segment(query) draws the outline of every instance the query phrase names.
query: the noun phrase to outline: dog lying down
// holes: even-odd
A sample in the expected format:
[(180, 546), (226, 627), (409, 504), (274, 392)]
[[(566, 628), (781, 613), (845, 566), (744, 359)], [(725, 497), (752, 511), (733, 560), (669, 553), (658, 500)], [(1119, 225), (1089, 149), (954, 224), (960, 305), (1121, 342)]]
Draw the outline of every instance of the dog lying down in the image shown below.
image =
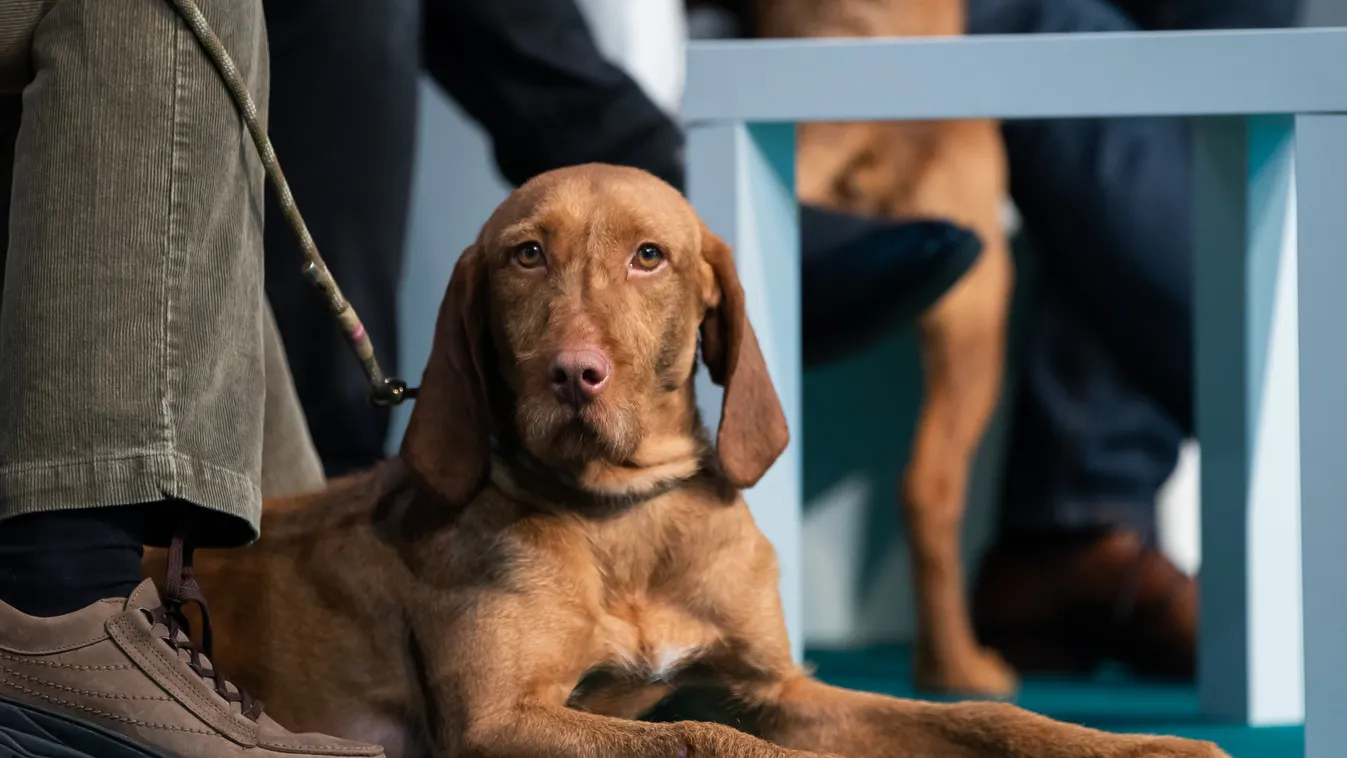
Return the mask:
[[(455, 268), (438, 320), (433, 349), (400, 456), (316, 494), (265, 503), (261, 541), (245, 550), (199, 553), (195, 569), (227, 646), (214, 651), (220, 667), (266, 703), (266, 711), (289, 727), (381, 743), (391, 756), (583, 757), (840, 755), (892, 758), (1139, 758), (1224, 756), (1214, 745), (1174, 738), (1109, 734), (1047, 719), (1004, 703), (932, 704), (845, 690), (819, 683), (792, 661), (778, 594), (777, 559), (738, 492), (758, 481), (788, 442), (786, 422), (748, 319), (730, 248), (708, 230), (677, 190), (638, 170), (592, 164), (548, 173), (519, 188), (493, 214)], [(737, 729), (717, 723), (635, 721), (678, 689), (712, 690)], [(716, 445), (698, 419), (693, 390), (700, 336), (701, 360), (726, 393)]]

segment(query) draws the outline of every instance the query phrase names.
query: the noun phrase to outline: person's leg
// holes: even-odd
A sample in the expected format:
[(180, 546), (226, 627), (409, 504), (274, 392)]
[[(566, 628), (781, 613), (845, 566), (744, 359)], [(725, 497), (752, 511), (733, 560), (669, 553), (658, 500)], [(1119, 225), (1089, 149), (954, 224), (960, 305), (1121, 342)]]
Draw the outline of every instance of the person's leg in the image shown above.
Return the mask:
[[(214, 670), (185, 632), (184, 604), (199, 602), (206, 647), (210, 646), (209, 616), (189, 568), (190, 545), (237, 546), (258, 534), (266, 391), (262, 278), (262, 171), (229, 93), (172, 4), (159, 0), (55, 0), (30, 28), (32, 70), (22, 93), (14, 142), (3, 297), (0, 308), (0, 548), (0, 716), (6, 735), (58, 745), (63, 756), (126, 754), (126, 739), (174, 755), (234, 757), (245, 744), (259, 754), (380, 756), (381, 750), (314, 735), (293, 735), (263, 716), (262, 707)], [(204, 3), (204, 10), (265, 117), (267, 74), (265, 29), (259, 0)], [(151, 582), (140, 582), (140, 545), (172, 542), (163, 599)], [(15, 21), (10, 4), (0, 6), (0, 30)]]
[[(1191, 134), (1185, 122), (1175, 119), (1131, 118), (1011, 121), (1003, 127), (1011, 168), (1011, 191), (1042, 257), (1046, 287), (1054, 289), (1067, 311), (1085, 320), (1133, 384), (1156, 401), (1185, 428), (1191, 424), (1191, 250), (1190, 235)], [(1137, 25), (1105, 0), (971, 0), (969, 21), (971, 33), (1055, 33), (1137, 31)]]
[[(1013, 195), (1041, 258), (1043, 296), (1027, 316), (1027, 350), (1014, 406), (997, 544), (984, 559), (975, 590), (974, 610), (980, 636), (1021, 669), (1087, 667), (1103, 657), (1118, 657), (1142, 669), (1183, 676), (1194, 667), (1195, 586), (1153, 548), (1155, 495), (1174, 468), (1180, 443), (1192, 424), (1192, 268), (1190, 234), (1191, 137), (1186, 122), (1174, 119), (1084, 119), (1010, 122), (1004, 126)], [(1104, 0), (971, 0), (970, 25), (974, 33), (1058, 33), (1137, 30), (1135, 21)]]
[(1135, 386), (1088, 324), (1062, 305), (1049, 285), (1029, 321), (1032, 332), (1013, 410), (1013, 440), (1007, 457), (998, 536), (981, 564), (972, 603), (978, 636), (1023, 671), (1087, 670), (1104, 659), (1124, 661), (1138, 673), (1188, 677), (1195, 668), (1196, 585), (1155, 548), (1155, 495), (1173, 471), (1184, 431), (1167, 411)]
[[(145, 0), (116, 6), (70, 0), (58, 2), (34, 32), (35, 77), (23, 92), (22, 121), (16, 137), (3, 298), (0, 306), (0, 460), (0, 516), (180, 499), (199, 505), (212, 543), (241, 543), (254, 537), (261, 503), (258, 486), (263, 405), (260, 168), (224, 88), (167, 3)], [(250, 23), (221, 24), (219, 31), (263, 104), (265, 100), (265, 45), (260, 18)]]
[[(301, 211), (333, 274), (360, 315), (384, 366), (397, 366), (397, 293), (401, 276), (414, 155), (419, 71), (419, 0), (264, 0), (271, 45), (272, 81), (270, 131)], [(307, 420), (329, 477), (365, 468), (384, 458), (390, 413), (369, 403), (370, 386), (322, 298), (301, 274), (303, 259), (293, 231), (284, 223), (269, 223), (265, 232), (266, 285)], [(267, 218), (282, 219), (273, 192), (268, 192)]]
[(317, 491), (326, 484), (322, 463), (309, 431), (292, 378), (281, 337), (277, 329), (270, 305), (264, 312), (264, 361), (266, 382), (261, 473), (261, 491), (264, 499)]
[(1014, 442), (1007, 454), (999, 531), (1005, 540), (1062, 532), (1088, 532), (1116, 528), (1145, 533), (1152, 531), (1154, 495), (1173, 471), (1185, 430), (1163, 409), (1132, 384), (1111, 353), (1086, 324), (1063, 305), (1050, 285), (1032, 308), (1028, 321), (1032, 325), (1013, 410)]
[[(1041, 252), (1050, 302), (1031, 316), (1025, 376), (1017, 402), (1002, 520), (1008, 531), (1023, 532), (1057, 522), (1064, 530), (1123, 526), (1153, 530), (1153, 498), (1174, 465), (1182, 437), (1192, 431), (1192, 267), (1191, 234), (1192, 138), (1189, 124), (1182, 120), (1133, 118), (1009, 122), (1004, 128), (1011, 165), (1012, 193)], [(1104, 0), (971, 0), (969, 29), (974, 33), (1059, 33), (1138, 30), (1138, 22)], [(1192, 27), (1217, 28), (1291, 23), (1299, 15), (1300, 0), (1131, 0), (1123, 4), (1147, 25), (1182, 23)]]
[[(3, 298), (0, 307), (0, 476), (0, 518), (24, 517), (35, 535), (60, 531), (36, 526), (47, 517), (71, 535), (70, 515), (42, 516), (72, 509), (104, 521), (86, 510), (166, 501), (184, 505), (154, 509), (166, 518), (134, 527), (141, 541), (164, 544), (180, 520), (191, 519), (202, 543), (239, 544), (255, 536), (260, 507), (259, 484), (263, 412), (260, 170), (226, 92), (167, 2), (138, 0), (127, 10), (70, 0), (56, 3), (32, 31), (32, 76), (23, 92), (14, 139)], [(43, 582), (49, 610), (72, 610), (86, 601), (86, 572), (43, 573), (32, 565), (58, 559), (53, 552), (80, 553), (81, 544), (21, 541), (17, 529), (0, 529), (8, 548), (0, 575), (0, 600), (28, 581)], [(261, 100), (265, 104), (265, 42), (260, 18), (220, 30)], [(124, 559), (107, 563), (103, 581), (119, 587), (138, 579)], [(124, 516), (112, 520), (130, 529), (132, 521)]]

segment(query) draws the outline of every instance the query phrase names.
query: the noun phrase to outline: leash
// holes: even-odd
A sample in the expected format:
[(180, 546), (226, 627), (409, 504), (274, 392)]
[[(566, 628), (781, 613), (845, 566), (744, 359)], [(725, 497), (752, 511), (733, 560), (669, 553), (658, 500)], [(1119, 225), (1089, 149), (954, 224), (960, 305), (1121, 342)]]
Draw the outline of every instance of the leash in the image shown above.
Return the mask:
[(372, 403), (381, 407), (395, 406), (409, 398), (415, 398), (416, 390), (400, 379), (385, 376), (375, 355), (372, 343), (357, 313), (343, 294), (320, 254), (298, 208), (269, 138), (258, 122), (256, 106), (235, 64), (194, 0), (168, 0), (192, 31), (229, 91), (257, 150), (265, 172), (275, 191), (283, 213), (298, 237), (305, 260), (303, 272), (307, 279), (319, 289), (342, 330), (348, 344), (359, 361), (371, 387), (370, 398)]

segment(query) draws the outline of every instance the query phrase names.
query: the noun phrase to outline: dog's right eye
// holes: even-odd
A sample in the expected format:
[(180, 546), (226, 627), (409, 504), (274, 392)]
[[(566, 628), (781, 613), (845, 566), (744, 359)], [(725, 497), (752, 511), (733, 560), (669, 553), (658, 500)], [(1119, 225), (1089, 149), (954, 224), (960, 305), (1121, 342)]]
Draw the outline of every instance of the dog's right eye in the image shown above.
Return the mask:
[(535, 242), (526, 242), (514, 248), (513, 259), (516, 264), (523, 268), (530, 269), (538, 267), (544, 263), (544, 256), (541, 246)]

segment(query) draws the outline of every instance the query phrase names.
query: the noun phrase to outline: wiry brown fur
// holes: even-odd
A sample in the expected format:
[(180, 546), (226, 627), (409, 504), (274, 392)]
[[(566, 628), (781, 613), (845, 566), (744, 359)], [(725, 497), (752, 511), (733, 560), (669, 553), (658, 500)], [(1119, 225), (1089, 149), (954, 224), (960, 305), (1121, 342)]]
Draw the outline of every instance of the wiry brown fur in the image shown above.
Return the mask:
[[(900, 491), (910, 538), (917, 603), (916, 681), (926, 690), (1000, 696), (1010, 694), (1018, 684), (1014, 672), (997, 654), (978, 645), (972, 629), (959, 550), (970, 466), (997, 402), (1001, 384), (1007, 312), (1013, 276), (1009, 247), (1003, 228), (1002, 210), (1007, 191), (1004, 150), (996, 123), (988, 121), (826, 123), (801, 125), (798, 132), (798, 191), (803, 200), (854, 212), (902, 218), (927, 217), (947, 219), (974, 229), (984, 241), (984, 254), (974, 268), (919, 320), (926, 386), (911, 456)], [(852, 37), (960, 35), (965, 25), (963, 0), (757, 0), (761, 31), (768, 37)], [(893, 72), (895, 76), (921, 76), (926, 72)]]
[[(781, 411), (752, 335), (729, 249), (706, 230), (679, 194), (652, 177), (626, 169), (588, 165), (544, 175), (507, 199), (455, 272), (403, 455), (368, 473), (335, 482), (325, 492), (266, 503), (261, 541), (244, 550), (199, 554), (196, 574), (214, 603), (218, 664), (265, 701), (267, 710), (288, 726), (384, 743), (391, 756), (577, 757), (846, 755), (1032, 758), (1213, 757), (1223, 755), (1211, 745), (1169, 738), (1113, 735), (1055, 722), (1003, 704), (936, 705), (842, 690), (816, 682), (792, 662), (781, 611), (776, 557), (737, 491), (768, 467), (786, 441)], [(524, 405), (548, 403), (536, 359), (575, 338), (598, 343), (613, 357), (613, 404), (592, 417), (597, 445), (576, 444), (584, 459), (556, 458), (545, 446), (565, 425), (517, 417)], [(671, 692), (689, 685), (709, 686), (725, 694), (743, 732), (717, 724), (633, 721)], [(712, 450), (697, 419), (691, 377), (699, 327), (705, 360), (727, 390), (718, 448)], [(641, 242), (658, 242), (668, 254), (668, 267), (646, 277), (628, 277), (628, 260)], [(545, 272), (519, 270), (510, 262), (509, 247), (527, 237), (540, 238), (550, 258)], [(479, 420), (495, 436), (519, 435), (522, 447), (480, 451)], [(464, 419), (461, 398), (493, 397), (493, 411)], [(634, 429), (641, 435), (618, 446), (601, 438)], [(658, 355), (671, 350), (678, 360), (660, 377)], [(630, 458), (605, 457), (630, 448)]]

